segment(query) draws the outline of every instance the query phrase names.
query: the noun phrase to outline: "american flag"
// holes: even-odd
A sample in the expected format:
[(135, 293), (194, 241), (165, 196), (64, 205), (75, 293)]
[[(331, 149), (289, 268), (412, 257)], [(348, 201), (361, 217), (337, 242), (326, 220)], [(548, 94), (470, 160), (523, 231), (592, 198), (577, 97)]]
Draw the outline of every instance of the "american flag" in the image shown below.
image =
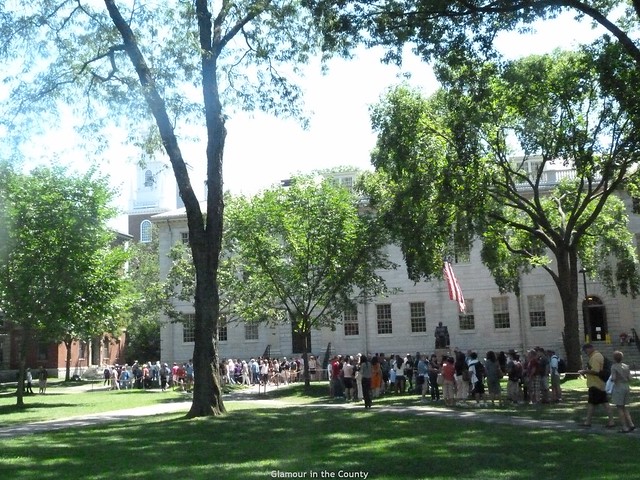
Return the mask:
[(447, 283), (449, 294), (450, 301), (451, 300), (457, 301), (459, 308), (460, 313), (464, 313), (466, 309), (465, 303), (461, 287), (453, 271), (451, 263), (447, 261), (444, 262), (443, 271), (444, 277)]

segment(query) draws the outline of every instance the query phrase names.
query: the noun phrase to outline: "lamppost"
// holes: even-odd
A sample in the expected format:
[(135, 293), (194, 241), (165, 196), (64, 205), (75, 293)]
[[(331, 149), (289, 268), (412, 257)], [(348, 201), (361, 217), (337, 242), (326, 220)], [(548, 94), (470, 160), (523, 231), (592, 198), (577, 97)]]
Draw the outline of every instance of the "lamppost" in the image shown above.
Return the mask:
[(591, 331), (590, 318), (588, 303), (587, 285), (586, 276), (588, 269), (582, 268), (577, 272), (583, 275), (584, 295), (584, 300), (582, 305), (584, 322), (585, 326), (585, 340), (587, 343), (590, 342)]

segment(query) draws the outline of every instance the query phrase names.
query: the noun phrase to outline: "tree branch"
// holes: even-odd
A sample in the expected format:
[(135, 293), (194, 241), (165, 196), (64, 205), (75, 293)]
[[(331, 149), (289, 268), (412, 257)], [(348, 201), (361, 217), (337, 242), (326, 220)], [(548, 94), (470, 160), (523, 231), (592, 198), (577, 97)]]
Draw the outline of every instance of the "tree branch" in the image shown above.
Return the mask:
[(106, 52), (95, 57), (83, 63), (80, 73), (85, 72), (89, 66), (89, 65), (102, 59), (108, 57), (111, 65), (111, 69), (109, 73), (106, 77), (99, 75), (93, 71), (90, 72), (93, 77), (102, 82), (105, 82), (113, 78), (115, 74), (118, 70), (115, 59), (115, 53), (125, 51), (125, 47), (123, 44), (111, 46)]

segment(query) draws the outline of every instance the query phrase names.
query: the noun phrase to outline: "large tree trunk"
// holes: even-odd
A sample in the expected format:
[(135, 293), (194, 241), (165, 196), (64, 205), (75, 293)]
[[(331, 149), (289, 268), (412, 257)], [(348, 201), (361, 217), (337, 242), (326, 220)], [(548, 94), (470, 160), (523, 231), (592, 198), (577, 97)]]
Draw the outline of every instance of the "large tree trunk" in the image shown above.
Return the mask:
[(569, 372), (576, 372), (582, 368), (581, 345), (581, 338), (579, 330), (578, 301), (578, 279), (577, 258), (575, 254), (567, 253), (557, 253), (556, 258), (558, 261), (558, 274), (556, 281), (562, 304), (564, 319), (564, 324), (563, 341), (565, 349), (567, 364), (567, 368)]
[(137, 72), (146, 100), (157, 124), (164, 147), (171, 162), (180, 194), (185, 206), (196, 275), (194, 363), (194, 395), (189, 417), (203, 416), (219, 414), (225, 411), (222, 401), (215, 338), (217, 327), (219, 308), (217, 277), (218, 259), (221, 250), (223, 203), (222, 162), (226, 133), (216, 78), (216, 61), (219, 51), (213, 48), (211, 15), (208, 11), (208, 3), (204, 0), (196, 0), (201, 49), (204, 107), (207, 130), (207, 211), (204, 215), (191, 184), (188, 171), (180, 150), (176, 136), (163, 99), (156, 86), (154, 77), (146, 62), (128, 23), (122, 16), (114, 0), (104, 0), (114, 24), (120, 33), (128, 56)]
[[(197, 202), (191, 212), (199, 218), (189, 218), (189, 206), (186, 201), (190, 235), (200, 226), (201, 234), (191, 246), (196, 270), (196, 289), (195, 308), (196, 336), (194, 348), (194, 368), (198, 368), (195, 356), (205, 370), (196, 380), (193, 403), (188, 416), (218, 415), (226, 412), (222, 399), (222, 388), (217, 351), (217, 331), (220, 307), (217, 274), (222, 243), (224, 208), (222, 170), (226, 131), (217, 81), (217, 49), (212, 45), (221, 39), (212, 37), (213, 30), (207, 1), (197, 0), (196, 4), (201, 52), (202, 87), (207, 135), (206, 157), (207, 163), (207, 208), (204, 226)], [(198, 391), (198, 378), (204, 383)]]
[(215, 270), (213, 265), (218, 263), (211, 258), (214, 254), (211, 250), (205, 250), (196, 254), (195, 250), (199, 248), (194, 245), (194, 263), (196, 267), (195, 328), (194, 355), (193, 359), (194, 367), (194, 385), (193, 402), (190, 410), (187, 415), (188, 418), (204, 416), (219, 415), (226, 412), (222, 398), (222, 386), (219, 371), (219, 364), (216, 345), (219, 308), (219, 301)]
[(304, 340), (303, 355), (303, 366), (304, 382), (305, 390), (310, 390), (309, 360), (308, 358), (309, 354), (309, 345), (308, 341), (310, 337), (311, 329), (310, 323), (306, 317), (303, 321), (302, 332)]

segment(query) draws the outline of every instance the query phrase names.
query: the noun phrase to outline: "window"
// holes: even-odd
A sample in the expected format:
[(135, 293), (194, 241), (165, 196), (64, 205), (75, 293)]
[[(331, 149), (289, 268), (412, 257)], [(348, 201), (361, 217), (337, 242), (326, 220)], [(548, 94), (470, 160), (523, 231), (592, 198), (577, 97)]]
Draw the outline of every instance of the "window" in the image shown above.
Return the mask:
[(143, 220), (140, 225), (140, 243), (148, 243), (152, 241), (152, 224), (150, 220)]
[(457, 241), (454, 248), (454, 263), (459, 264), (470, 263), (471, 247), (470, 243), (462, 241)]
[(181, 232), (181, 243), (184, 245), (188, 245), (189, 243), (189, 232)]
[(384, 304), (380, 305), (376, 305), (377, 313), (377, 330), (379, 335), (386, 334), (392, 334), (392, 327), (391, 308), (391, 304)]
[(80, 341), (78, 345), (78, 359), (80, 360), (84, 360), (86, 359), (87, 347), (87, 343), (83, 341)]
[(49, 350), (49, 344), (44, 342), (40, 342), (38, 345), (37, 356), (38, 361), (44, 361), (48, 360), (49, 354), (48, 356)]
[(357, 309), (354, 305), (352, 308), (344, 312), (343, 314), (344, 336), (359, 336), (359, 327)]
[(151, 188), (155, 185), (155, 180), (153, 174), (151, 170), (147, 170), (145, 171), (145, 175), (144, 186), (147, 187)]
[(259, 340), (259, 335), (258, 324), (256, 323), (248, 323), (246, 324), (245, 325), (245, 340)]
[(546, 314), (544, 306), (544, 295), (532, 295), (528, 297), (530, 325), (532, 327), (546, 327)]
[(493, 306), (494, 326), (497, 329), (503, 329), (510, 328), (510, 317), (509, 312), (508, 297), (496, 297), (492, 299)]
[(340, 178), (340, 185), (345, 188), (351, 192), (353, 191), (353, 177), (349, 176), (350, 177), (344, 177)]
[(456, 231), (453, 237), (453, 263), (459, 264), (463, 263), (470, 263), (471, 247), (471, 239), (466, 231)]
[(335, 185), (345, 188), (350, 192), (353, 192), (354, 177), (350, 175), (346, 176), (342, 176), (338, 175), (339, 176), (334, 176), (330, 177), (330, 181)]
[(414, 303), (410, 303), (411, 327), (411, 333), (417, 333), (426, 332), (426, 311), (424, 302), (418, 302)]
[(475, 318), (473, 310), (473, 299), (465, 299), (465, 303), (466, 309), (465, 313), (459, 313), (459, 326), (460, 330), (475, 330)]
[(195, 341), (195, 314), (186, 314), (183, 323), (183, 343), (191, 343)]
[(226, 317), (219, 317), (218, 324), (218, 341), (220, 342), (224, 342), (228, 341), (228, 332), (227, 321)]

